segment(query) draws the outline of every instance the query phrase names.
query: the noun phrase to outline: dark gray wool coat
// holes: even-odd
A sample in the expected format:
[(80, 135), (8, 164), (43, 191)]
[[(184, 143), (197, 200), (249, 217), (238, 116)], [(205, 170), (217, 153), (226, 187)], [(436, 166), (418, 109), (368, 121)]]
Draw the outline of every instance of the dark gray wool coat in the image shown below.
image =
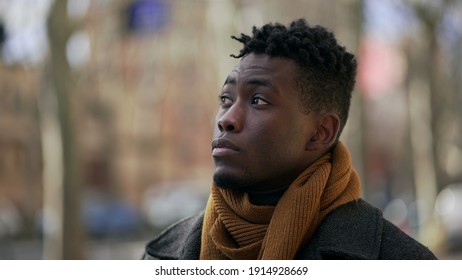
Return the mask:
[[(403, 232), (391, 223), (383, 218), (381, 211), (360, 199), (360, 200), (348, 203), (337, 208), (327, 215), (310, 241), (306, 246), (300, 249), (295, 259), (360, 259), (364, 260), (379, 259), (393, 259), (397, 260), (408, 259), (436, 259), (433, 253), (427, 248)], [(147, 244), (143, 259), (188, 259), (192, 260), (199, 259), (203, 216), (203, 213), (185, 219), (168, 228), (153, 240)]]

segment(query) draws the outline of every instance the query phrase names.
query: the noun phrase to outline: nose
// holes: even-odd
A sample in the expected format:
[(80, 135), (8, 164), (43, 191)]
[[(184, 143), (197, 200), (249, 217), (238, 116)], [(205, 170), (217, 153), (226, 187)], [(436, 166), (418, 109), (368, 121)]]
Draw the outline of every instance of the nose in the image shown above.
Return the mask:
[(217, 119), (217, 125), (220, 132), (239, 132), (242, 128), (243, 124), (243, 116), (244, 112), (239, 108), (237, 103), (236, 103), (224, 112), (218, 114)]

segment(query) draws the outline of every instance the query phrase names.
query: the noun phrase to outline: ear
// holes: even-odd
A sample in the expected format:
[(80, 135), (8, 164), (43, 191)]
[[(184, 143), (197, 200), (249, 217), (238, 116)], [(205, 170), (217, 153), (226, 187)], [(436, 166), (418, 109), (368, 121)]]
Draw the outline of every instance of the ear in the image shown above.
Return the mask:
[(317, 123), (317, 128), (314, 135), (308, 140), (306, 147), (307, 150), (312, 150), (327, 149), (332, 146), (335, 142), (337, 138), (339, 132), (340, 122), (338, 115), (334, 113), (326, 113), (319, 116), (319, 120)]

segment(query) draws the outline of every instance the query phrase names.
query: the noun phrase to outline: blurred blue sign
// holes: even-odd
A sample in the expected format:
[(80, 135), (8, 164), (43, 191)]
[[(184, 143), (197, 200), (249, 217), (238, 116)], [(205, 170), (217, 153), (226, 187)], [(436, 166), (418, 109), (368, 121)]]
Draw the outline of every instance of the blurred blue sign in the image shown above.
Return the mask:
[(128, 30), (141, 33), (151, 33), (155, 32), (159, 30), (167, 24), (170, 18), (170, 7), (165, 1), (161, 0), (134, 0), (130, 5), (128, 9)]

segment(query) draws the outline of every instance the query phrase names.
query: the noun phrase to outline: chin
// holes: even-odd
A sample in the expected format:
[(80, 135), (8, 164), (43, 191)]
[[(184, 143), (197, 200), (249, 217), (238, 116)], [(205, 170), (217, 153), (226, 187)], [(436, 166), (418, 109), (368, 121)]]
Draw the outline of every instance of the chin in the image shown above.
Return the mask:
[(249, 184), (245, 182), (238, 176), (234, 176), (229, 174), (225, 174), (215, 173), (213, 177), (213, 180), (216, 186), (220, 188), (229, 189), (242, 189), (248, 186)]

